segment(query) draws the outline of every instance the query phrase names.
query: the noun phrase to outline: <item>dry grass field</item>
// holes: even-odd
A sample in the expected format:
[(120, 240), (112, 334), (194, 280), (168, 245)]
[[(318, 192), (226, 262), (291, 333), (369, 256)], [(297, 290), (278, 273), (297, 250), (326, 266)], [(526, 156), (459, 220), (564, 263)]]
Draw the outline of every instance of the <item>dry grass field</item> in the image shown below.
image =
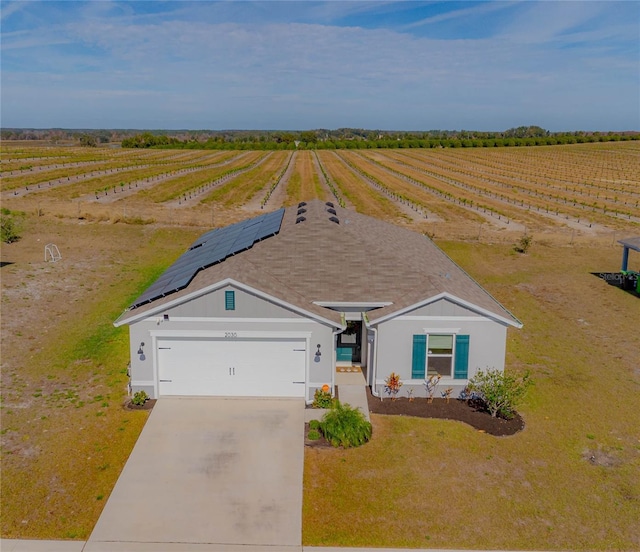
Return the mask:
[[(2, 381), (0, 413), (2, 537), (87, 538), (146, 420), (147, 412), (126, 410), (127, 329), (113, 329), (112, 321), (200, 232), (313, 197), (344, 203), (357, 210), (426, 233), (524, 323), (522, 330), (509, 330), (507, 369), (530, 370), (536, 383), (522, 407), (526, 430), (509, 438), (494, 438), (457, 422), (373, 416), (374, 441), (356, 450), (309, 449), (305, 456), (304, 544), (534, 549), (640, 550), (640, 415), (637, 405), (640, 388), (640, 336), (637, 330), (640, 301), (590, 274), (618, 271), (622, 254), (617, 239), (640, 235), (640, 143), (628, 142), (547, 147), (452, 150), (379, 150), (299, 152), (229, 152), (92, 149), (2, 144), (2, 207), (20, 214), (22, 240), (2, 247)], [(44, 262), (44, 245), (55, 242), (63, 256), (58, 263)], [(530, 251), (523, 256), (512, 249), (525, 232), (534, 238)], [(630, 268), (640, 270), (640, 255), (631, 254)]]

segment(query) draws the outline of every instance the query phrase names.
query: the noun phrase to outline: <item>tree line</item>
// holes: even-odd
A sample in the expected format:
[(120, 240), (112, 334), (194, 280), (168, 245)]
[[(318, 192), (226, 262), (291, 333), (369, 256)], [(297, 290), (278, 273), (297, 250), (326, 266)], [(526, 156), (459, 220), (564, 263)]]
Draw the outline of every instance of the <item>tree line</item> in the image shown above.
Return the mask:
[(1, 128), (1, 140), (32, 140), (45, 141), (60, 145), (79, 145), (89, 147), (120, 143), (125, 148), (244, 149), (258, 150), (404, 148), (493, 147), (506, 147), (563, 144), (602, 141), (634, 140), (639, 138), (639, 132), (591, 132), (587, 131), (551, 132), (539, 126), (521, 126), (498, 132), (458, 130), (398, 131), (354, 128), (320, 129), (297, 131), (263, 130), (157, 130), (115, 129), (27, 129)]
[(308, 135), (313, 131), (305, 131), (297, 135), (290, 134), (269, 139), (227, 139), (216, 137), (204, 139), (192, 138), (181, 140), (175, 137), (145, 133), (121, 140), (122, 148), (196, 149), (247, 150), (344, 149), (445, 148), (474, 148), (535, 146), (634, 140), (640, 139), (640, 134), (578, 134), (574, 133), (564, 134), (550, 134), (539, 136), (519, 136), (515, 133), (499, 137), (471, 137), (419, 138), (415, 136), (390, 137), (392, 136), (336, 138), (328, 138)]

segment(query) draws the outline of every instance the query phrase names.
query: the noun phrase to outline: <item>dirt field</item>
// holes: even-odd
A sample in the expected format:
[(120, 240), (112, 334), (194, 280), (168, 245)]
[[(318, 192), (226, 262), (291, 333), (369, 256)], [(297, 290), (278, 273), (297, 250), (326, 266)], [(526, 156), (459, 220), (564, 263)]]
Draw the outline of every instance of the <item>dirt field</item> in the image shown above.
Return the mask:
[[(391, 220), (434, 237), (438, 244), (524, 322), (524, 329), (509, 334), (507, 366), (514, 370), (531, 369), (536, 384), (522, 409), (526, 430), (500, 441), (442, 421), (397, 421), (374, 415), (375, 441), (356, 452), (308, 451), (305, 471), (305, 543), (411, 546), (516, 548), (628, 550), (640, 548), (637, 520), (640, 516), (640, 417), (635, 401), (640, 383), (640, 337), (634, 329), (640, 302), (589, 273), (617, 271), (622, 251), (616, 240), (640, 234), (638, 200), (640, 193), (639, 144), (619, 143), (499, 150), (339, 152), (367, 173), (383, 180), (387, 169), (395, 172), (398, 191), (438, 215), (424, 219), (407, 216), (406, 205), (363, 181), (332, 152), (318, 152), (327, 173), (340, 182), (359, 211)], [(23, 212), (22, 240), (2, 247), (1, 367), (2, 537), (87, 538), (149, 413), (125, 410), (128, 352), (127, 329), (114, 329), (111, 322), (201, 232), (263, 212), (257, 202), (285, 168), (290, 152), (280, 152), (263, 163), (263, 176), (247, 172), (176, 207), (175, 194), (194, 192), (194, 178), (220, 177), (220, 161), (239, 168), (263, 154), (157, 151), (134, 152), (13, 146), (2, 151), (2, 208)], [(312, 152), (299, 151), (264, 209), (271, 210), (312, 197), (334, 200)], [(212, 167), (166, 179), (150, 180), (143, 189), (109, 191), (109, 203), (90, 196), (100, 175), (87, 176), (103, 164), (127, 169), (127, 183), (195, 165)], [(77, 179), (42, 188), (5, 177), (29, 164), (40, 167), (35, 173), (42, 184), (58, 178), (66, 163)], [(534, 242), (526, 256), (512, 250), (524, 231), (497, 218), (497, 212), (526, 227)], [(57, 244), (63, 259), (55, 263), (43, 261), (47, 243)], [(379, 481), (388, 465), (398, 466), (386, 488)], [(416, 463), (435, 470), (431, 479), (416, 471)], [(640, 270), (640, 255), (631, 254), (630, 268)], [(493, 215), (477, 211), (479, 203), (495, 208)], [(527, 208), (527, 203), (549, 205), (550, 211)], [(567, 204), (557, 188), (566, 186)], [(450, 527), (470, 527), (463, 535)], [(526, 193), (525, 202), (509, 202)], [(485, 193), (476, 192), (485, 181)]]

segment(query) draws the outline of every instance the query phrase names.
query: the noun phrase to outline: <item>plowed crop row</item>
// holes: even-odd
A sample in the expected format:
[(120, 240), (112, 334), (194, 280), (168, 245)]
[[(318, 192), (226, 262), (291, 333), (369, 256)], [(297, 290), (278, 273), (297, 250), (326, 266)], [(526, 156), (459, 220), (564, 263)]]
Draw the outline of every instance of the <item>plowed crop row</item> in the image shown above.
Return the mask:
[[(166, 167), (170, 170), (181, 165), (185, 165), (184, 161), (173, 161), (165, 157), (151, 162), (144, 162), (139, 159), (113, 159), (106, 162), (90, 166), (88, 170), (84, 163), (74, 164), (67, 166), (57, 166), (49, 170), (23, 173), (12, 177), (3, 177), (3, 190), (10, 190), (23, 189), (23, 193), (75, 181), (81, 180), (85, 181), (95, 177), (102, 176), (106, 173), (121, 172), (127, 172), (150, 167)], [(191, 161), (190, 166), (204, 165), (215, 161), (218, 153), (200, 157), (196, 160)]]
[(159, 161), (152, 165), (140, 165), (129, 167), (119, 167), (75, 175), (68, 176), (66, 180), (62, 177), (59, 182), (54, 180), (51, 184), (45, 182), (41, 184), (41, 192), (33, 185), (29, 187), (30, 192), (39, 193), (44, 197), (61, 198), (65, 197), (73, 199), (87, 194), (107, 192), (111, 189), (120, 188), (123, 183), (125, 187), (130, 183), (142, 181), (146, 179), (160, 178), (171, 173), (189, 168), (197, 170), (203, 170), (220, 163), (220, 159), (224, 160), (225, 154), (229, 155), (229, 152), (217, 152), (214, 156), (212, 153), (205, 163), (202, 159), (198, 164)]
[[(369, 157), (351, 151), (337, 152), (339, 156), (372, 179), (385, 188), (385, 192), (393, 194), (395, 201), (412, 204), (417, 206), (425, 211), (436, 214), (440, 218), (453, 222), (463, 218), (481, 221), (481, 217), (477, 215), (468, 213), (464, 209), (454, 206), (440, 195), (434, 193), (427, 188), (412, 183), (407, 179), (384, 169), (379, 165), (369, 161)], [(372, 152), (373, 157), (378, 152)]]
[[(450, 163), (448, 159), (442, 160), (440, 155), (423, 155), (412, 153), (384, 151), (371, 154), (377, 156), (377, 161), (394, 170), (415, 176), (415, 170), (423, 173), (422, 178), (439, 180), (443, 184), (451, 184), (447, 191), (471, 202), (477, 202), (480, 197), (491, 206), (513, 218), (522, 218), (523, 211), (547, 214), (562, 215), (578, 220), (598, 221), (603, 224), (615, 224), (616, 220), (640, 221), (640, 212), (638, 208), (638, 199), (631, 197), (616, 197), (604, 199), (590, 198), (569, 190), (560, 190), (546, 186), (541, 182), (531, 182), (514, 176), (510, 178), (494, 174), (490, 175), (469, 165), (464, 169)], [(505, 204), (510, 207), (505, 211)]]
[[(85, 212), (91, 216), (92, 204), (136, 205), (141, 213), (146, 203), (151, 211), (159, 205), (187, 212), (212, 202), (230, 209), (242, 206), (245, 211), (255, 212), (262, 206), (272, 209), (317, 197), (341, 204), (372, 216), (404, 223), (420, 222), (419, 212), (435, 214), (426, 222), (441, 221), (452, 225), (490, 221), (502, 228), (526, 227), (536, 229), (561, 227), (610, 229), (637, 228), (640, 221), (640, 144), (633, 142), (598, 144), (581, 144), (549, 147), (464, 149), (410, 149), (328, 150), (288, 152), (137, 150), (70, 148), (44, 148), (40, 146), (2, 147), (2, 167), (35, 162), (33, 168), (2, 178), (3, 201), (21, 201), (33, 196), (38, 205), (61, 205), (70, 198), (87, 205)], [(37, 178), (41, 187), (32, 182), (27, 192), (25, 181)], [(243, 169), (242, 175), (230, 172)]]
[(46, 157), (35, 157), (23, 159), (7, 159), (3, 153), (0, 176), (4, 178), (26, 174), (34, 174), (39, 172), (77, 166), (82, 163), (88, 166), (109, 162), (116, 163), (119, 159), (131, 164), (137, 161), (141, 163), (156, 159), (164, 162), (176, 159), (182, 160), (187, 159), (195, 160), (211, 154), (209, 152), (197, 151), (181, 152), (169, 156), (165, 150), (110, 150), (100, 149), (87, 152), (86, 148), (78, 148), (74, 150), (74, 154), (69, 156), (68, 147), (65, 155)]
[(283, 150), (277, 152), (269, 153), (269, 158), (254, 169), (246, 172), (239, 177), (216, 189), (205, 197), (201, 202), (206, 204), (214, 202), (218, 205), (226, 207), (241, 206), (245, 204), (258, 193), (276, 179), (284, 167), (291, 153)]
[(449, 162), (460, 163), (476, 171), (483, 170), (507, 176), (514, 176), (524, 180), (531, 179), (549, 186), (566, 187), (578, 186), (602, 192), (638, 192), (639, 179), (638, 175), (640, 152), (640, 145), (630, 142), (619, 144), (619, 150), (606, 149), (602, 146), (594, 145), (589, 153), (577, 150), (575, 146), (569, 146), (553, 148), (527, 148), (515, 150), (463, 151), (433, 152), (433, 156)]
[(390, 220), (406, 218), (399, 208), (388, 198), (367, 185), (345, 165), (335, 153), (326, 150), (318, 152), (318, 156), (323, 166), (346, 199), (350, 201), (358, 212), (365, 213), (383, 219)]
[(315, 198), (326, 200), (327, 193), (321, 182), (318, 174), (315, 169), (311, 151), (300, 151), (296, 157), (293, 172), (287, 184), (286, 193), (287, 197), (283, 204), (287, 206), (293, 205), (303, 201)]
[(189, 194), (225, 175), (253, 165), (264, 156), (264, 152), (235, 152), (219, 159), (220, 163), (201, 172), (190, 174), (155, 185), (138, 193), (136, 199), (147, 199), (155, 203), (163, 203)]

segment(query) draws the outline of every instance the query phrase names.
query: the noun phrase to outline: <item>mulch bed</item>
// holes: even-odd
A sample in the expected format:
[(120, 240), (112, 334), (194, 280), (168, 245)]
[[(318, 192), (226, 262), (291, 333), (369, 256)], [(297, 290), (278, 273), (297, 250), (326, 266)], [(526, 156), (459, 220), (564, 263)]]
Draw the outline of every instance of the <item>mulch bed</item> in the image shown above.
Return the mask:
[[(380, 399), (372, 396), (370, 388), (367, 388), (368, 409), (371, 413), (387, 415), (409, 416), (460, 421), (469, 425), (480, 431), (495, 436), (510, 436), (524, 429), (524, 421), (517, 412), (512, 419), (494, 418), (486, 410), (481, 401), (467, 401), (456, 399), (450, 399), (448, 403), (446, 399), (434, 398), (431, 403), (425, 398), (415, 398), (411, 401), (404, 397), (393, 400), (389, 398)], [(307, 437), (309, 424), (305, 423), (305, 447), (332, 448), (331, 444), (321, 435), (320, 439), (311, 441)]]
[(124, 403), (124, 408), (128, 410), (152, 410), (157, 400), (158, 399), (149, 399), (142, 405), (136, 405), (132, 403), (130, 399)]
[(415, 398), (410, 402), (408, 398), (404, 397), (393, 400), (389, 398), (380, 399), (373, 396), (368, 388), (368, 406), (371, 413), (389, 415), (395, 415), (454, 420), (463, 422), (479, 430), (495, 436), (508, 436), (516, 433), (524, 428), (524, 421), (518, 413), (510, 420), (492, 417), (485, 409), (481, 401), (467, 401), (451, 398), (447, 404), (446, 399), (434, 398), (430, 404), (426, 398)]
[(307, 437), (309, 430), (309, 423), (305, 423), (305, 429), (304, 433), (305, 437), (305, 446), (310, 447), (317, 448), (315, 447), (322, 448), (332, 448), (332, 446), (327, 439), (323, 436), (320, 431), (320, 438), (316, 440), (309, 440)]

